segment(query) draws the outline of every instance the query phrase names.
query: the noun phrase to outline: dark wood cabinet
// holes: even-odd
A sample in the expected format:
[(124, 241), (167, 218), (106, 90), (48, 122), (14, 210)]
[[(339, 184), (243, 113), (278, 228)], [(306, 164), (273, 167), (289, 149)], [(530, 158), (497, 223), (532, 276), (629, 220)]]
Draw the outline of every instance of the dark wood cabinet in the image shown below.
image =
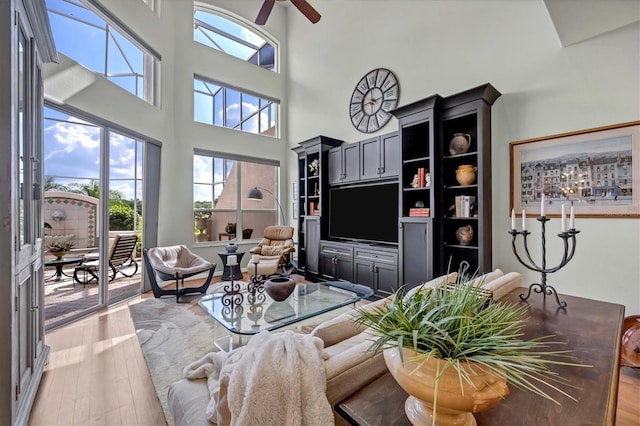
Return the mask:
[(328, 206), (328, 151), (342, 145), (343, 141), (323, 136), (319, 136), (302, 142), (292, 150), (297, 154), (298, 183), (297, 208), (297, 217), (298, 269), (305, 271), (305, 274), (319, 274), (320, 243), (321, 236), (326, 234), (326, 229), (329, 220), (321, 220)]
[(366, 180), (384, 178), (390, 178), (398, 176), (400, 163), (400, 151), (399, 136), (397, 132), (383, 135), (370, 139), (359, 142), (360, 150), (360, 172), (361, 180)]
[[(462, 264), (468, 268), (469, 272), (487, 273), (492, 269), (492, 241), (491, 226), (492, 222), (491, 177), (491, 106), (500, 94), (492, 85), (486, 84), (448, 97), (443, 101), (439, 121), (439, 138), (436, 145), (439, 166), (437, 173), (441, 189), (438, 193), (438, 203), (441, 207), (437, 214), (439, 233), (437, 252), (441, 253), (436, 274), (445, 274), (448, 268), (458, 270)], [(469, 183), (460, 177), (461, 166), (475, 171), (475, 180)], [(451, 142), (455, 136), (468, 140), (468, 149), (459, 149)], [(473, 232), (473, 237), (468, 241), (460, 241), (456, 236), (458, 229)], [(462, 199), (468, 208), (456, 209), (456, 199)]]
[(422, 283), (434, 276), (433, 271), (433, 262), (434, 252), (432, 248), (432, 232), (433, 222), (431, 218), (404, 218), (400, 224), (400, 237), (401, 245), (400, 256), (400, 283), (409, 287), (413, 287)]
[(396, 248), (368, 247), (355, 247), (353, 260), (354, 282), (359, 284), (368, 286), (372, 288), (377, 296), (384, 297), (388, 296), (398, 289), (398, 254)]
[(329, 185), (339, 185), (339, 184), (355, 182), (360, 179), (360, 169), (359, 148), (358, 143), (346, 144), (330, 149), (328, 153), (328, 181)]
[(305, 273), (308, 274), (319, 275), (320, 250), (321, 226), (320, 218), (307, 216), (304, 222), (305, 230), (305, 246), (306, 262)]
[(334, 242), (328, 242), (322, 241), (320, 252), (320, 273), (323, 278), (329, 280), (343, 280), (353, 282), (353, 247), (349, 244)]
[[(435, 95), (396, 109), (392, 113), (399, 119), (401, 156), (399, 215), (400, 219), (399, 251), (401, 262), (401, 282), (412, 287), (449, 271), (457, 271), (463, 265), (471, 272), (485, 273), (492, 269), (491, 202), (491, 106), (500, 94), (492, 85), (486, 84), (446, 97)], [(472, 182), (459, 182), (458, 177), (462, 166), (476, 174)], [(474, 233), (471, 239), (462, 241), (457, 238), (458, 230)], [(452, 139), (457, 136), (469, 143), (450, 147)], [(459, 203), (465, 203), (469, 207), (463, 212)]]
[[(399, 120), (399, 134), (401, 154), (399, 184), (399, 221), (400, 225), (399, 244), (399, 254), (401, 263), (400, 274), (400, 282), (409, 287), (414, 287), (433, 278), (433, 258), (438, 256), (433, 247), (433, 217), (436, 211), (435, 196), (438, 186), (431, 178), (434, 170), (434, 144), (437, 128), (435, 121), (436, 109), (442, 100), (441, 96), (435, 95), (397, 109), (393, 113)], [(420, 182), (420, 173), (425, 173), (424, 181)]]

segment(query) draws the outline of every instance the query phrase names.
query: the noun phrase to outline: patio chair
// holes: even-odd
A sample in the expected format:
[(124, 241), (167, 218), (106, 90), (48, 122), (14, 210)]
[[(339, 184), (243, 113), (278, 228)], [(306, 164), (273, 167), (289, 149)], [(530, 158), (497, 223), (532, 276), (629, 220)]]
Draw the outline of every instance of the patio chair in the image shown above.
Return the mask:
[[(109, 282), (115, 279), (118, 272), (126, 277), (130, 277), (137, 273), (138, 265), (133, 256), (137, 241), (137, 235), (122, 235), (118, 234), (115, 238), (110, 248), (109, 255)], [(77, 282), (84, 286), (94, 280), (98, 281), (99, 277), (99, 270), (100, 258), (94, 258), (86, 261), (75, 267), (74, 274), (74, 284)]]
[[(158, 298), (164, 295), (175, 295), (177, 303), (182, 295), (197, 293), (205, 294), (212, 280), (216, 265), (190, 251), (185, 245), (177, 245), (165, 247), (143, 248), (143, 255), (147, 275), (153, 291), (154, 297)], [(202, 285), (198, 287), (184, 287), (184, 279), (204, 273), (208, 274)], [(165, 289), (160, 286), (158, 279), (162, 281), (169, 280), (175, 280), (175, 289)]]

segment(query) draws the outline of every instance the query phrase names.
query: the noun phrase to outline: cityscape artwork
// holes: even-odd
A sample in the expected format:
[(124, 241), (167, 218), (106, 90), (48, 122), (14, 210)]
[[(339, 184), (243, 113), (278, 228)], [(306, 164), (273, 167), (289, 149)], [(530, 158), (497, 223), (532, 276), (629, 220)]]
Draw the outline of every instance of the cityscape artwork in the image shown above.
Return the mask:
[(511, 171), (511, 206), (519, 215), (524, 210), (528, 215), (539, 216), (541, 196), (544, 192), (545, 216), (558, 216), (563, 205), (575, 208), (576, 216), (595, 217), (603, 216), (640, 217), (640, 161), (637, 157), (640, 153), (640, 121), (515, 142), (510, 143)]

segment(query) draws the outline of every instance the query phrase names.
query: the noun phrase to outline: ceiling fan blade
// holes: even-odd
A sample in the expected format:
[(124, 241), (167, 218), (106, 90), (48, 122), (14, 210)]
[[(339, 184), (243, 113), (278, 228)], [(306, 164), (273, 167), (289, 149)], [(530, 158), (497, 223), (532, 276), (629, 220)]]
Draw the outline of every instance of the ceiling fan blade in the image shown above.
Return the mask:
[(274, 5), (276, 0), (264, 0), (264, 2), (255, 21), (255, 23), (259, 25), (263, 25), (266, 23), (267, 19), (269, 16)]
[(314, 24), (320, 20), (321, 16), (306, 0), (290, 0), (298, 10), (310, 20)]

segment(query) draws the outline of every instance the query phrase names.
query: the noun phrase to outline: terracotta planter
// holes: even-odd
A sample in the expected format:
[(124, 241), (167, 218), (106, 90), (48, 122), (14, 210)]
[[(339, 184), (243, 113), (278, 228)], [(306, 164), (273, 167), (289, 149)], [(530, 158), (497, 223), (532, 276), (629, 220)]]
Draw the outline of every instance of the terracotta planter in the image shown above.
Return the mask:
[(442, 374), (445, 365), (445, 361), (438, 359), (432, 359), (426, 362), (410, 360), (417, 355), (414, 351), (403, 348), (404, 365), (397, 348), (389, 348), (384, 351), (384, 358), (387, 366), (392, 375), (402, 388), (410, 395), (405, 404), (405, 412), (413, 426), (432, 425), (434, 412), (433, 404), (436, 393), (434, 379), (439, 371), (442, 375), (437, 382), (437, 395), (435, 415), (435, 424), (442, 425), (472, 426), (477, 424), (471, 413), (484, 411), (494, 406), (510, 393), (505, 378), (499, 377), (486, 371), (479, 364), (471, 364), (473, 370), (468, 366), (463, 367), (470, 377), (472, 383), (461, 380), (455, 367), (450, 367)]
[(456, 179), (460, 185), (465, 186), (471, 185), (475, 181), (476, 175), (477, 167), (470, 165), (460, 165), (456, 171)]

